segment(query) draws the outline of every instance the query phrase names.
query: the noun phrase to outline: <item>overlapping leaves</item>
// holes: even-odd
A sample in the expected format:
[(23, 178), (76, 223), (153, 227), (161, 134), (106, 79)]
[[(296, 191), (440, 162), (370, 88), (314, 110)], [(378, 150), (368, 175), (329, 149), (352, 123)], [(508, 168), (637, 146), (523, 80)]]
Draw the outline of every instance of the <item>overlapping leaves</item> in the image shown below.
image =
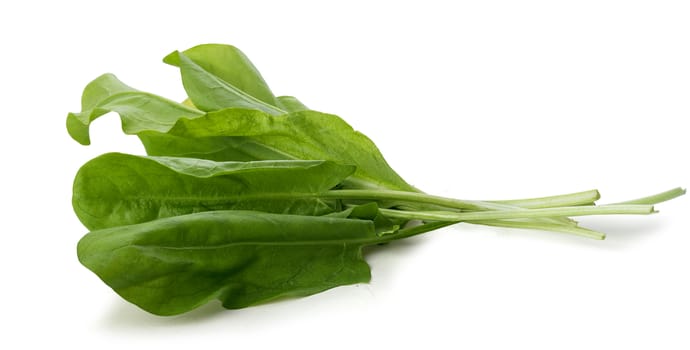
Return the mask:
[(373, 142), (337, 116), (311, 110), (294, 97), (274, 95), (258, 71), (241, 51), (229, 45), (207, 44), (167, 55), (163, 61), (179, 68), (188, 99), (180, 103), (129, 87), (111, 74), (104, 74), (87, 85), (82, 96), (82, 111), (67, 115), (67, 131), (79, 144), (90, 144), (89, 124), (109, 112), (119, 113), (124, 133), (138, 135), (149, 156), (108, 153), (87, 162), (77, 173), (73, 189), (73, 208), (84, 225), (91, 230), (78, 244), (78, 259), (120, 295), (148, 312), (161, 315), (173, 315), (186, 312), (216, 298), (227, 308), (240, 308), (283, 297), (308, 295), (342, 285), (369, 281), (370, 270), (362, 255), (362, 247), (409, 237), (462, 221), (486, 225), (556, 231), (602, 239), (604, 234), (583, 228), (566, 216), (602, 214), (647, 214), (654, 211), (651, 205), (686, 193), (680, 188), (631, 202), (595, 207), (598, 191), (534, 199), (490, 202), (457, 200), (426, 195), (409, 185), (389, 166)]

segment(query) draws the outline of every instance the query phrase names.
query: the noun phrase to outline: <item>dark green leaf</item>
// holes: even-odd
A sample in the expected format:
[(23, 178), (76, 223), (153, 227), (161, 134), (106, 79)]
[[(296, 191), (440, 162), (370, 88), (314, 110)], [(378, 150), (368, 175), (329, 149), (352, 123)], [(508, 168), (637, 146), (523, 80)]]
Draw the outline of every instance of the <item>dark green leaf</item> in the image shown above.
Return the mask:
[(123, 226), (91, 232), (81, 239), (78, 246), (78, 259), (125, 299), (152, 313), (160, 315), (174, 315), (189, 311), (214, 299), (220, 299), (226, 308), (242, 308), (282, 297), (305, 296), (338, 286), (370, 281), (370, 270), (361, 253), (362, 246), (378, 242), (371, 221), (320, 217), (283, 215), (238, 211), (214, 211), (167, 218), (136, 225)]
[(354, 171), (354, 167), (326, 161), (270, 161), (244, 162), (216, 162), (192, 158), (148, 157), (111, 153), (97, 157), (85, 164), (76, 175), (73, 192), (73, 207), (78, 217), (88, 229), (97, 229), (139, 223), (172, 216), (205, 211), (231, 209), (254, 210), (277, 213), (288, 213), (306, 215), (321, 215), (339, 210), (338, 200), (321, 200), (314, 196), (336, 186)]

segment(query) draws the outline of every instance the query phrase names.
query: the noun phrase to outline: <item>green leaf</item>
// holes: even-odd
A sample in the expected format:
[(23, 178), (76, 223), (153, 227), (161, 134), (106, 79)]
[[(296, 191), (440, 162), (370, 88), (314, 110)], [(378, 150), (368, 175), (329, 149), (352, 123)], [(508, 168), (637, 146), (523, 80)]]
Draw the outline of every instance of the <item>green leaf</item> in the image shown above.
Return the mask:
[(315, 198), (314, 194), (322, 193), (336, 186), (354, 171), (354, 167), (326, 161), (268, 161), (246, 162), (215, 162), (207, 160), (184, 158), (136, 156), (110, 152), (86, 163), (76, 175), (73, 190), (73, 207), (78, 217), (88, 229), (97, 229), (139, 223), (167, 217), (205, 211), (233, 209), (308, 215), (321, 215), (339, 210), (339, 201)]
[(269, 114), (276, 115), (286, 114), (286, 111), (282, 110), (271, 104), (261, 101), (215, 75), (211, 74), (182, 53), (178, 53), (182, 81), (186, 92), (194, 105), (203, 110), (210, 111), (232, 107), (254, 109), (260, 110)]
[[(177, 61), (168, 56), (167, 61), (180, 65), (185, 85), (194, 105), (206, 109), (213, 109), (229, 105), (239, 105), (247, 108), (227, 108), (205, 114), (187, 103), (178, 103), (128, 87), (111, 75), (105, 75), (91, 83), (84, 91), (83, 108), (82, 113), (70, 113), (67, 123), (70, 134), (82, 144), (89, 144), (88, 127), (92, 120), (105, 113), (112, 111), (119, 113), (125, 133), (138, 135), (149, 153), (153, 155), (196, 157), (217, 160), (243, 160), (288, 159), (329, 160), (357, 166), (356, 174), (344, 184), (351, 188), (378, 188), (398, 190), (418, 191), (403, 180), (387, 163), (372, 141), (351, 127), (337, 116), (309, 110), (295, 98), (283, 96), (275, 102), (293, 113), (282, 115), (284, 111), (260, 101), (205, 70), (182, 53), (177, 53)], [(197, 123), (187, 123), (195, 119), (204, 119)]]
[(149, 93), (139, 91), (126, 85), (111, 74), (105, 74), (90, 82), (85, 88), (82, 95), (82, 111), (78, 113), (69, 113), (66, 122), (68, 131), (72, 138), (83, 145), (90, 145), (89, 127), (91, 122), (97, 118), (109, 112), (117, 112), (121, 117), (123, 130), (129, 134), (135, 134), (145, 130), (163, 132), (167, 132), (174, 123), (181, 119), (192, 119), (205, 115), (201, 111)]
[(311, 110), (296, 98), (292, 96), (278, 96), (277, 99), (277, 106), (281, 109), (290, 112), (306, 111)]
[(290, 155), (279, 151), (248, 137), (215, 137), (191, 138), (155, 132), (143, 132), (138, 135), (148, 155), (157, 156), (169, 156), (198, 158), (219, 161), (241, 161), (295, 159)]
[[(266, 103), (274, 106), (279, 107), (279, 103), (258, 71), (248, 58), (237, 48), (231, 45), (215, 44), (202, 44), (183, 51), (183, 54), (204, 70), (240, 90), (246, 94)], [(180, 60), (177, 50), (165, 57), (163, 61), (174, 66), (180, 67)]]
[(76, 141), (88, 145), (90, 122), (109, 112), (119, 113), (124, 133), (137, 135), (153, 158), (112, 153), (91, 160), (80, 169), (74, 181), (73, 205), (78, 217), (91, 231), (77, 244), (78, 259), (125, 299), (158, 316), (181, 314), (216, 298), (227, 308), (240, 308), (280, 298), (308, 295), (341, 285), (370, 281), (370, 270), (362, 255), (362, 248), (411, 237), (460, 222), (516, 228), (548, 230), (601, 239), (604, 234), (581, 227), (567, 216), (655, 213), (653, 204), (684, 195), (686, 190), (679, 188), (631, 201), (606, 205), (592, 205), (599, 196), (597, 190), (565, 195), (505, 201), (470, 201), (427, 195), (416, 190), (390, 168), (373, 142), (336, 116), (311, 110), (292, 96), (275, 97), (259, 73), (243, 53), (232, 46), (209, 44), (170, 54), (163, 61), (178, 66), (189, 98), (179, 103), (129, 87), (108, 73), (87, 84), (82, 97), (82, 111), (67, 116), (67, 130)]
[[(286, 112), (293, 112), (309, 109), (293, 96), (281, 96), (275, 97), (259, 72), (243, 52), (234, 46), (219, 44), (202, 44), (186, 50), (181, 53), (209, 74), (213, 75), (243, 93)], [(178, 51), (174, 51), (165, 57), (163, 61), (177, 67), (181, 67), (181, 59)]]
[[(167, 133), (187, 139), (200, 140), (200, 144), (217, 146), (224, 145), (226, 153), (228, 148), (247, 155), (255, 154), (259, 157), (272, 156), (281, 159), (322, 159), (344, 164), (354, 164), (357, 168), (355, 175), (346, 181), (345, 186), (355, 188), (377, 188), (412, 191), (418, 191), (402, 179), (387, 163), (374, 143), (364, 135), (356, 131), (338, 116), (314, 111), (300, 111), (281, 116), (274, 116), (255, 110), (230, 108), (208, 113), (205, 117), (192, 120), (182, 119)], [(154, 144), (158, 141), (150, 138), (145, 143), (147, 149), (155, 149), (161, 155), (167, 155), (165, 146)], [(180, 144), (168, 143), (171, 154), (180, 155), (187, 146)], [(243, 137), (235, 142), (230, 139), (216, 139), (217, 144), (205, 139), (211, 137)], [(197, 150), (194, 155), (201, 156), (205, 153), (214, 153), (218, 148), (204, 150)]]
[(173, 315), (186, 312), (217, 298), (225, 308), (233, 309), (246, 307), (279, 298), (311, 295), (338, 286), (370, 281), (370, 269), (360, 253), (362, 246), (379, 242), (372, 221), (237, 211), (214, 211), (173, 217), (135, 225), (123, 226), (91, 232), (80, 240), (77, 251), (80, 262), (95, 273), (122, 297), (149, 312), (159, 315)]

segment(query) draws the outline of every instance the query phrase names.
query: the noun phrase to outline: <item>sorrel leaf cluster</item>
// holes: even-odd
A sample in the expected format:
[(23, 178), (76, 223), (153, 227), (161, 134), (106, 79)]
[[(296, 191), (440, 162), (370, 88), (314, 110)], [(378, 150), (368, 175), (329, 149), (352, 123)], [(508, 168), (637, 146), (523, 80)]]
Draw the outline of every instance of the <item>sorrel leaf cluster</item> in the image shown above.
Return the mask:
[(205, 44), (167, 55), (163, 61), (179, 68), (188, 99), (180, 103), (129, 87), (111, 74), (105, 74), (90, 82), (83, 91), (81, 112), (67, 115), (67, 129), (72, 138), (84, 145), (90, 144), (89, 125), (96, 119), (112, 111), (120, 115), (123, 132), (139, 136), (148, 156), (111, 153), (101, 155), (83, 165), (74, 180), (73, 207), (79, 219), (90, 231), (78, 244), (78, 259), (120, 295), (150, 313), (175, 316), (218, 298), (226, 308), (241, 308), (279, 298), (310, 295), (337, 286), (365, 282), (370, 280), (370, 269), (362, 255), (362, 248), (414, 236), (459, 222), (506, 227), (546, 230), (602, 239), (604, 234), (581, 227), (568, 216), (615, 214), (648, 214), (654, 212), (652, 205), (685, 194), (680, 188), (624, 203), (595, 206), (600, 194), (595, 190), (550, 197), (501, 201), (468, 201), (428, 195), (410, 185), (390, 167), (372, 141), (337, 116), (311, 110), (294, 97), (274, 95), (257, 70), (241, 51), (230, 45)]

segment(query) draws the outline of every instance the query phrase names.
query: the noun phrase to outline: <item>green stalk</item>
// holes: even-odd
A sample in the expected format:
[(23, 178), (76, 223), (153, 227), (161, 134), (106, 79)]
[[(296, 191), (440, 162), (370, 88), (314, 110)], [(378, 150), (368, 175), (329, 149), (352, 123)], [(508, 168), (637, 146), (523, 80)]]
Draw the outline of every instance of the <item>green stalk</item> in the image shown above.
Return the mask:
[(641, 215), (654, 213), (654, 208), (650, 205), (644, 205), (633, 204), (629, 205), (584, 206), (530, 209), (519, 209), (496, 211), (459, 212), (441, 211), (405, 211), (389, 209), (379, 209), (383, 214), (392, 218), (440, 221), (453, 221), (458, 222), (469, 221), (519, 219), (578, 216), (625, 214)]
[(507, 204), (525, 208), (543, 208), (567, 206), (586, 205), (593, 205), (600, 197), (598, 190), (593, 190), (585, 191), (562, 195), (526, 199), (510, 200), (489, 201), (487, 202)]
[[(605, 239), (605, 234), (578, 226), (569, 216), (627, 214), (649, 214), (654, 212), (653, 204), (669, 200), (685, 194), (685, 189), (677, 188), (657, 194), (633, 200), (600, 206), (594, 206), (594, 202), (600, 198), (598, 190), (593, 190), (555, 196), (512, 200), (486, 201), (461, 200), (413, 192), (368, 189), (364, 190), (332, 190), (318, 197), (357, 200), (371, 200), (401, 202), (398, 208), (404, 210), (380, 209), (383, 214), (393, 218), (412, 220), (428, 220), (444, 226), (460, 222), (493, 226), (541, 230), (566, 233), (596, 239)], [(440, 208), (457, 209), (461, 212), (441, 210), (435, 211), (421, 211), (414, 209), (414, 204), (425, 204)], [(432, 222), (421, 226), (431, 227)], [(422, 231), (421, 228), (410, 232)]]
[(589, 229), (577, 226), (577, 224), (573, 224), (569, 225), (560, 223), (556, 223), (542, 222), (533, 220), (527, 221), (497, 220), (482, 220), (478, 221), (468, 221), (468, 223), (489, 226), (538, 230), (566, 233), (599, 240), (605, 239), (606, 235), (603, 233)]
[(586, 204), (591, 204), (599, 198), (599, 192), (594, 190), (555, 196), (526, 199), (499, 201), (489, 201), (463, 200), (431, 195), (423, 193), (401, 191), (385, 190), (380, 190), (359, 189), (355, 190), (333, 190), (317, 195), (322, 198), (339, 199), (364, 200), (397, 201), (404, 203), (420, 204), (429, 204), (447, 208), (466, 210), (504, 210), (506, 205), (527, 208), (539, 208), (569, 206), (574, 206)]
[(664, 192), (649, 196), (632, 200), (616, 203), (614, 204), (656, 204), (676, 198), (685, 194), (686, 190), (682, 188), (678, 187)]

